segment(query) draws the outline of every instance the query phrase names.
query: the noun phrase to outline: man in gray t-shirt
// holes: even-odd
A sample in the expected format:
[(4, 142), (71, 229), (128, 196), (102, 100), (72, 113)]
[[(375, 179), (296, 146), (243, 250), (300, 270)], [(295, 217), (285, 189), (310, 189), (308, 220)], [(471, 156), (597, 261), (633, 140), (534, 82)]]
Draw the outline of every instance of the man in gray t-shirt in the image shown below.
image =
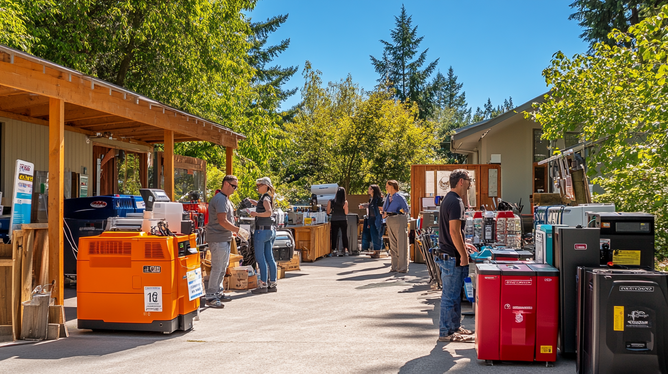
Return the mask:
[(206, 290), (206, 305), (211, 307), (220, 308), (224, 306), (221, 301), (230, 301), (231, 299), (223, 294), (222, 281), (229, 263), (231, 244), (233, 233), (238, 233), (239, 228), (234, 225), (234, 208), (228, 197), (234, 193), (238, 187), (238, 179), (232, 175), (228, 175), (224, 177), (220, 193), (217, 193), (209, 202), (209, 221), (206, 227), (206, 236), (211, 256), (211, 271), (209, 275), (209, 281)]

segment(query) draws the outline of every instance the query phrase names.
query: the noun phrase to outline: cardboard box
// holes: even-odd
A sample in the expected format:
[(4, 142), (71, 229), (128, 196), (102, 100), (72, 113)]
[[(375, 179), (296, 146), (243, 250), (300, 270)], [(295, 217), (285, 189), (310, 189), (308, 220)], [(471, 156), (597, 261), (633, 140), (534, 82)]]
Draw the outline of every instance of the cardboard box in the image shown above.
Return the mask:
[(293, 257), (290, 261), (278, 263), (280, 264), (277, 265), (285, 271), (291, 271), (300, 270), (300, 264), (301, 260), (300, 257), (300, 252), (296, 251), (293, 256)]
[(253, 267), (249, 266), (240, 266), (232, 269), (230, 279), (230, 289), (243, 290), (249, 289), (250, 287), (255, 288), (257, 287), (257, 278)]
[(284, 269), (279, 265), (277, 268), (277, 279), (281, 279), (285, 278), (285, 269)]

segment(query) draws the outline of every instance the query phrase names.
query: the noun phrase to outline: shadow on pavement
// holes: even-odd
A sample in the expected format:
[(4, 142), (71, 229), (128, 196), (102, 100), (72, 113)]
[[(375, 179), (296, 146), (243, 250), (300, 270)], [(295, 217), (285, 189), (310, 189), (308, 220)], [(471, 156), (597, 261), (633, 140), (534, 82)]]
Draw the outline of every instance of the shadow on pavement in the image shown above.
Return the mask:
[(101, 356), (126, 351), (159, 342), (182, 337), (189, 332), (178, 331), (166, 336), (160, 333), (134, 332), (128, 332), (79, 330), (68, 338), (38, 343), (7, 346), (0, 349), (0, 362), (7, 359), (49, 360), (76, 357)]
[(475, 351), (473, 344), (468, 344), (471, 348), (456, 349), (452, 348), (446, 349), (446, 344), (442, 343), (437, 343), (427, 356), (423, 356), (409, 361), (401, 367), (399, 373), (401, 374), (418, 373), (422, 374), (433, 373), (442, 373), (447, 372), (456, 365), (458, 360), (469, 358), (476, 362)]

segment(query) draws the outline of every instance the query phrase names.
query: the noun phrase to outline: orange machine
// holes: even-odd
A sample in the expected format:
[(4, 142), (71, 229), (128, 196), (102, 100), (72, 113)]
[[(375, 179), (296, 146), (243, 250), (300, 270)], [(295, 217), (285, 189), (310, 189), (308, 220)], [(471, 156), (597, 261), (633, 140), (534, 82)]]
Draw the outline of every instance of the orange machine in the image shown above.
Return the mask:
[(105, 232), (98, 236), (80, 238), (77, 266), (78, 279), (77, 290), (77, 316), (79, 329), (123, 330), (162, 332), (168, 334), (178, 330), (191, 330), (200, 303), (199, 298), (203, 292), (200, 268), (200, 256), (197, 251), (196, 234), (173, 236), (156, 236), (141, 232)]

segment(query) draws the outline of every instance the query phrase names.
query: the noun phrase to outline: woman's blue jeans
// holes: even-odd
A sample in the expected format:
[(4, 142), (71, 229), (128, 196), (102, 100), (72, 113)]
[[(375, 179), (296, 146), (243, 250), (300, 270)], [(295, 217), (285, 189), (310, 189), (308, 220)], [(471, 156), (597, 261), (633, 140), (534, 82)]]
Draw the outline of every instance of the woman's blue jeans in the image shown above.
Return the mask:
[(377, 227), (373, 222), (370, 222), (370, 231), (371, 241), (373, 245), (373, 250), (378, 251), (382, 249), (382, 236), (379, 229)]
[(253, 240), (255, 256), (260, 272), (260, 280), (266, 284), (268, 278), (267, 273), (267, 268), (269, 268), (269, 277), (270, 281), (275, 282), (277, 278), (277, 266), (273, 254), (273, 246), (276, 236), (275, 228), (270, 230), (255, 230)]

